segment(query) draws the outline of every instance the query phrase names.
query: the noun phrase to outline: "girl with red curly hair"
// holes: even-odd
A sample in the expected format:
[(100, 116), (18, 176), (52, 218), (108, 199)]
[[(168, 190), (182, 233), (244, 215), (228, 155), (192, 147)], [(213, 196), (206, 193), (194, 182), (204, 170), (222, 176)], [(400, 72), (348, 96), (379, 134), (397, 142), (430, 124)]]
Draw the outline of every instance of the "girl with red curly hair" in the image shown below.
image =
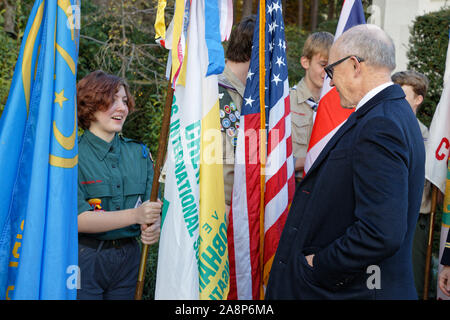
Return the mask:
[(155, 243), (159, 240), (160, 224), (161, 202), (144, 201), (150, 197), (153, 174), (153, 164), (147, 148), (142, 144), (134, 140), (125, 138), (119, 134), (128, 115), (135, 105), (129, 88), (125, 81), (119, 77), (95, 70), (77, 83), (77, 101), (79, 126), (85, 130), (79, 141), (78, 188), (78, 216), (80, 287), (77, 292), (77, 299), (133, 299), (136, 285), (140, 258), (140, 248), (136, 238), (140, 235), (143, 243), (150, 245)]

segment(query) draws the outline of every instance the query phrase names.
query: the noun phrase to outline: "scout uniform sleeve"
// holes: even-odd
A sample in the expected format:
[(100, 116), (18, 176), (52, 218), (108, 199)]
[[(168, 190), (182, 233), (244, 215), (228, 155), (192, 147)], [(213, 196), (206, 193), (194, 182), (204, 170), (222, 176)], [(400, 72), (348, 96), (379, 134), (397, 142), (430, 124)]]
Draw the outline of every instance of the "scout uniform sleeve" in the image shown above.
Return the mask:
[(297, 104), (297, 95), (292, 93), (296, 91), (291, 90), (290, 102), (292, 107), (291, 110), (292, 135), (293, 151), (293, 155), (297, 158), (305, 157), (306, 155), (307, 149), (312, 128), (312, 118), (308, 109), (309, 107), (305, 108), (301, 104)]
[[(150, 200), (150, 196), (153, 182), (154, 170), (152, 158), (150, 152), (146, 146), (143, 147), (146, 149), (146, 155), (145, 153), (147, 165), (147, 172), (146, 187), (145, 192), (144, 199), (142, 199), (143, 202), (149, 200)], [(160, 193), (158, 193), (158, 197), (160, 198)]]
[(78, 183), (78, 190), (77, 194), (78, 202), (78, 214), (80, 214), (86, 211), (89, 211), (93, 209), (91, 207), (85, 199), (85, 194), (82, 187), (80, 183)]
[(223, 156), (223, 170), (224, 182), (225, 202), (229, 207), (231, 204), (231, 198), (234, 180), (234, 170), (235, 150), (237, 142), (237, 130), (239, 126), (240, 113), (227, 89), (219, 85), (219, 94), (220, 92), (219, 105), (220, 121), (222, 138)]

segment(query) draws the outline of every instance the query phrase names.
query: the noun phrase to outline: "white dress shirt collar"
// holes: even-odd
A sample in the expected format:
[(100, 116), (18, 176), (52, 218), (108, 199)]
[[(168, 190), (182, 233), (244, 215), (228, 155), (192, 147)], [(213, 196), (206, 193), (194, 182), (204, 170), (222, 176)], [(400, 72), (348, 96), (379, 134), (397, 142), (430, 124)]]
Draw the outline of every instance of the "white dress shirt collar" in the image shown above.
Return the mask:
[(357, 105), (355, 111), (357, 110), (372, 98), (377, 94), (389, 86), (395, 84), (392, 82), (387, 82), (385, 83), (380, 85), (369, 91), (360, 101)]

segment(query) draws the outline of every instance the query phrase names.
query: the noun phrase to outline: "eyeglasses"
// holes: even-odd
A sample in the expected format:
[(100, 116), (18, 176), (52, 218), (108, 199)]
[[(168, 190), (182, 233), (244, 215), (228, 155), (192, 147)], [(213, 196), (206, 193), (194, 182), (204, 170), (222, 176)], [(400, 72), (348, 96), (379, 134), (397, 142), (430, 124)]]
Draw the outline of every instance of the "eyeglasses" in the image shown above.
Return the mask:
[(325, 67), (324, 66), (324, 70), (330, 79), (332, 79), (333, 78), (334, 68), (336, 66), (344, 61), (349, 58), (353, 57), (357, 58), (356, 59), (359, 63), (364, 61), (364, 59), (354, 55), (350, 55), (338, 61)]

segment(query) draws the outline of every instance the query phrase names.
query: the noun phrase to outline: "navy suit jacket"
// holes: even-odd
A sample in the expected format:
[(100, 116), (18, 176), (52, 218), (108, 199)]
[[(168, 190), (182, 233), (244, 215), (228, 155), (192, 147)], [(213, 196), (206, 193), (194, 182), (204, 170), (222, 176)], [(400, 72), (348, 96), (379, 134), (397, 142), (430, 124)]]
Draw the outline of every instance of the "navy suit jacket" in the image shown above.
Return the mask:
[[(413, 278), (411, 253), (413, 236), (419, 212), (424, 182), (425, 149), (419, 126), (400, 86), (391, 85), (380, 92), (352, 114), (327, 144), (297, 188), (273, 263), (266, 293), (266, 299), (417, 299)], [(308, 266), (305, 256), (314, 254), (313, 267)]]

